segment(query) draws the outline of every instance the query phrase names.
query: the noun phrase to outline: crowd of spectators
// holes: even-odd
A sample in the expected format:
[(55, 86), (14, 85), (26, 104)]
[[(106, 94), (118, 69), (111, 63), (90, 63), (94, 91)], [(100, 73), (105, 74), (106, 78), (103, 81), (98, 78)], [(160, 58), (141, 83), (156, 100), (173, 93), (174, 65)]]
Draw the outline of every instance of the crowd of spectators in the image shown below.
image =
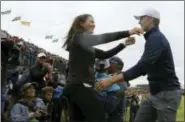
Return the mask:
[[(1, 109), (2, 121), (10, 121), (14, 122), (21, 121), (35, 121), (50, 122), (54, 121), (67, 122), (69, 118), (68, 113), (67, 99), (62, 95), (63, 90), (66, 80), (67, 65), (68, 61), (63, 58), (56, 55), (52, 54), (41, 48), (19, 37), (10, 35), (10, 34), (3, 30), (1, 30)], [(119, 117), (124, 118), (120, 121), (126, 120), (124, 115), (128, 112), (127, 108), (129, 108), (129, 121), (133, 122), (135, 117), (141, 101), (145, 100), (147, 95), (148, 95), (148, 91), (139, 91), (129, 88), (129, 82), (126, 84), (118, 84), (107, 90), (114, 90), (118, 89), (119, 93), (115, 96), (120, 99), (114, 99), (110, 93), (110, 96), (104, 92), (100, 94), (107, 97), (101, 97), (105, 103), (109, 101), (114, 104), (120, 104), (117, 106), (105, 106), (107, 109), (107, 114), (109, 120), (114, 120)], [(109, 73), (115, 73), (113, 70), (116, 66), (115, 71), (121, 71), (124, 65), (124, 63), (119, 59), (114, 57), (110, 60), (101, 61), (103, 60), (97, 60), (95, 64), (96, 75), (96, 79), (100, 79), (104, 78), (109, 77)]]
[[(1, 30), (1, 116), (2, 114), (1, 121), (27, 121), (31, 120), (40, 121), (61, 121), (62, 112), (63, 104), (61, 106), (61, 96), (64, 84), (65, 84), (65, 73), (67, 60), (63, 58), (56, 55), (52, 54), (41, 48), (19, 37), (10, 35), (7, 31)], [(44, 83), (41, 87), (42, 80)]]

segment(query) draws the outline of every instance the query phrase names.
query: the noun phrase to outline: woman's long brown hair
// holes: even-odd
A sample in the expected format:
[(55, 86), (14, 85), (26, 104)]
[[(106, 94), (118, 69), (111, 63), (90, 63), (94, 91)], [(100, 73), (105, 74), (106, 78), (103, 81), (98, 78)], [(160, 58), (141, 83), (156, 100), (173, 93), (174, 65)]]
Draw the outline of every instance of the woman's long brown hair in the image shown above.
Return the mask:
[(81, 23), (84, 23), (87, 19), (88, 17), (92, 17), (92, 15), (88, 14), (83, 14), (78, 16), (74, 19), (74, 20), (72, 24), (70, 29), (69, 30), (67, 35), (66, 40), (63, 45), (63, 47), (66, 47), (66, 50), (69, 51), (70, 44), (73, 37), (76, 33), (80, 33), (85, 31), (85, 30), (81, 25)]

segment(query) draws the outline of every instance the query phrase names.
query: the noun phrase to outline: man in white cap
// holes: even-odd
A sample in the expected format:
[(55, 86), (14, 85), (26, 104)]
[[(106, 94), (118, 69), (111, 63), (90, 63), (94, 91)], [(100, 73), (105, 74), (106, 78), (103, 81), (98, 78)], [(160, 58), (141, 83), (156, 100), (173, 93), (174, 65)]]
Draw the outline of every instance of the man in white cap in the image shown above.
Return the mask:
[(139, 23), (144, 31), (145, 32), (147, 32), (153, 28), (156, 27), (158, 28), (160, 21), (160, 15), (159, 11), (156, 10), (152, 8), (148, 8), (146, 9), (139, 14), (134, 16), (135, 18), (135, 19), (139, 20)]
[(141, 58), (136, 65), (126, 71), (123, 72), (118, 75), (112, 77), (110, 81), (112, 82), (107, 82), (107, 80), (100, 81), (100, 89), (105, 88), (124, 79), (124, 81), (129, 81), (139, 77), (139, 76), (146, 75), (148, 76), (149, 86), (150, 90), (150, 94), (145, 101), (142, 102), (135, 118), (135, 122), (154, 122), (158, 119), (158, 122), (169, 122), (167, 121), (175, 122), (176, 118), (177, 110), (180, 104), (181, 100), (181, 96), (179, 79), (176, 75), (173, 57), (170, 45), (167, 39), (164, 35), (159, 29), (160, 18), (160, 14), (156, 9), (148, 8), (143, 11), (140, 15), (134, 16), (139, 22), (139, 23), (145, 32), (144, 37), (146, 39), (144, 52)]
[[(38, 87), (41, 91), (41, 88), (45, 87), (46, 84), (44, 80), (44, 76), (48, 73), (48, 69), (45, 67), (46, 59), (47, 58), (45, 53), (40, 53), (37, 55), (37, 59), (36, 64), (31, 67), (30, 72), (31, 80), (36, 82), (38, 83)], [(40, 90), (39, 92), (41, 92)]]
[(175, 72), (174, 63), (170, 45), (168, 41), (161, 31), (159, 30), (160, 16), (160, 12), (152, 8), (148, 8), (143, 11), (140, 15), (136, 16), (134, 16), (138, 21), (139, 19), (139, 23), (145, 32), (146, 32), (144, 36), (146, 40), (145, 47), (145, 53), (143, 58), (143, 62), (145, 62), (149, 64), (150, 68), (145, 67), (144, 69), (148, 76), (149, 83), (151, 95), (142, 103), (136, 117), (135, 122), (142, 122), (146, 121), (146, 122), (159, 120), (157, 121), (159, 122), (176, 121), (176, 118), (177, 110), (179, 106), (181, 99), (180, 88), (180, 84)]
[(37, 55), (37, 59), (35, 64), (30, 68), (28, 72), (25, 72), (20, 80), (16, 83), (15, 88), (17, 88), (21, 87), (24, 83), (28, 82), (32, 82), (33, 81), (37, 83), (38, 84), (37, 95), (40, 95), (41, 91), (42, 93), (41, 89), (46, 86), (46, 81), (45, 83), (44, 77), (49, 71), (47, 67), (45, 65), (46, 61), (46, 57), (47, 58), (45, 53), (40, 53)]

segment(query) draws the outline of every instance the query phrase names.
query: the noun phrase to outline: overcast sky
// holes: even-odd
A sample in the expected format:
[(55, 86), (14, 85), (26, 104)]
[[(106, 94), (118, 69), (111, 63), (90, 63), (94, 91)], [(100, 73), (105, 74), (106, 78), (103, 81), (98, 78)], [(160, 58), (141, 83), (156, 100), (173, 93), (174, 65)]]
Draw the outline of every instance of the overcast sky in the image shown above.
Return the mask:
[[(11, 34), (16, 35), (22, 37), (27, 40), (29, 37), (31, 42), (43, 48), (52, 53), (57, 54), (67, 59), (68, 59), (68, 53), (64, 51), (61, 47), (64, 41), (63, 37), (64, 38), (75, 16), (85, 13), (89, 13), (93, 15), (96, 23), (95, 33), (98, 34), (106, 32), (110, 32), (122, 30), (126, 30), (133, 27), (133, 26), (137, 26), (138, 21), (133, 18), (133, 16), (141, 11), (146, 8), (152, 7), (160, 11), (161, 17), (160, 29), (166, 36), (170, 42), (174, 58), (175, 65), (177, 74), (179, 78), (180, 82), (184, 84), (184, 2), (173, 1), (167, 2), (158, 1), (154, 2), (146, 1), (106, 1), (75, 1), (77, 2), (69, 1), (30, 1), (1, 1), (1, 11), (12, 9), (12, 13), (9, 15), (1, 15), (1, 28), (7, 30)], [(136, 36), (136, 44), (132, 46), (127, 48), (117, 55), (124, 61), (125, 65), (124, 70), (125, 70), (136, 64), (140, 58), (143, 52), (145, 40), (141, 37)], [(16, 16), (21, 16), (23, 20), (27, 21), (31, 21), (31, 27), (26, 27), (20, 24), (20, 22), (10, 22)], [(97, 46), (103, 50), (107, 50), (119, 44), (122, 40), (108, 44), (104, 45)], [(44, 37), (48, 34), (53, 34), (56, 38), (60, 38), (60, 42), (56, 43), (52, 43), (52, 40), (45, 40)], [(130, 82), (132, 84), (148, 83), (145, 77), (141, 77), (137, 79)]]

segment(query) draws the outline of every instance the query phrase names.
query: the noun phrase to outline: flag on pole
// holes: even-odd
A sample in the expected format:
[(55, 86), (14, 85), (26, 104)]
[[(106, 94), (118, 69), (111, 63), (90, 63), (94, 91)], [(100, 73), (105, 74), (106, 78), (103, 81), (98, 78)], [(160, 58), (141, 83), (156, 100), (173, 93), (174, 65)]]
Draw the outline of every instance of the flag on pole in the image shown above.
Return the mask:
[(31, 22), (25, 21), (21, 21), (21, 24), (25, 26), (30, 26), (31, 24)]
[(11, 13), (11, 9), (1, 12), (1, 16), (2, 15), (10, 14)]
[(14, 18), (13, 20), (12, 18), (12, 22), (21, 20), (21, 16), (17, 16), (15, 17)]
[(53, 35), (47, 35), (46, 34), (45, 39), (52, 39), (53, 37)]
[(51, 43), (55, 43), (59, 41), (59, 39), (55, 39), (51, 41), (53, 42)]

